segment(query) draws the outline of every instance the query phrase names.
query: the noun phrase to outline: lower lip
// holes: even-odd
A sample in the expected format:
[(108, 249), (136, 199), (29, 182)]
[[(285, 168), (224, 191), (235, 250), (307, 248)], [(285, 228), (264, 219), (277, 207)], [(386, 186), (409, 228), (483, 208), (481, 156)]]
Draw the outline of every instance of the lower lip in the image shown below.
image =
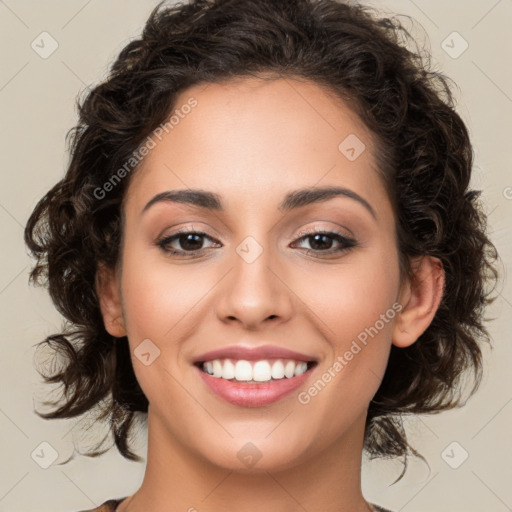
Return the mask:
[(234, 382), (212, 376), (204, 372), (196, 366), (196, 369), (205, 383), (212, 392), (234, 405), (248, 407), (259, 407), (271, 404), (281, 399), (297, 390), (309, 377), (315, 367), (311, 368), (302, 375), (291, 378), (285, 378), (268, 383), (254, 384), (250, 384), (242, 382)]

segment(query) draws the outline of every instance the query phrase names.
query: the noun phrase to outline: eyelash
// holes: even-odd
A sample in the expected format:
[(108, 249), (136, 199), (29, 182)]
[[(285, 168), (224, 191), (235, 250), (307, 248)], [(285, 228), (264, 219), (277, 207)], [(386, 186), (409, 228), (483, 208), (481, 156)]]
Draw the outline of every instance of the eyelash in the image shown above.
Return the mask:
[[(337, 253), (344, 253), (358, 246), (357, 242), (353, 239), (348, 237), (337, 231), (329, 231), (321, 229), (315, 229), (310, 231), (300, 232), (296, 241), (305, 240), (316, 235), (326, 235), (341, 244), (343, 246), (335, 250), (331, 249), (325, 251), (312, 249), (305, 249), (306, 254), (325, 255), (329, 255)], [(200, 253), (199, 256), (205, 251), (205, 248), (193, 251), (188, 251), (172, 249), (167, 248), (172, 241), (179, 239), (180, 235), (194, 234), (214, 240), (206, 233), (195, 229), (186, 228), (173, 234), (157, 240), (156, 245), (163, 251), (168, 254), (176, 256), (193, 257), (197, 257), (197, 253)], [(189, 256), (185, 255), (187, 252)]]

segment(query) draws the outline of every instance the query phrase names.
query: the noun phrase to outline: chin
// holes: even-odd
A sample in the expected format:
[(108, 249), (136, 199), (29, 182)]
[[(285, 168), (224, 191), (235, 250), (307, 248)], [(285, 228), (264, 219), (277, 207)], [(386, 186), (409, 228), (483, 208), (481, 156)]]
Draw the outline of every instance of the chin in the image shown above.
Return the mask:
[(277, 472), (290, 469), (300, 464), (307, 459), (304, 446), (299, 447), (294, 444), (286, 445), (277, 440), (270, 441), (264, 439), (242, 440), (244, 441), (235, 440), (229, 445), (223, 445), (217, 444), (214, 449), (207, 453), (203, 453), (203, 457), (212, 464), (221, 468), (238, 473), (247, 474), (260, 474), (270, 472)]

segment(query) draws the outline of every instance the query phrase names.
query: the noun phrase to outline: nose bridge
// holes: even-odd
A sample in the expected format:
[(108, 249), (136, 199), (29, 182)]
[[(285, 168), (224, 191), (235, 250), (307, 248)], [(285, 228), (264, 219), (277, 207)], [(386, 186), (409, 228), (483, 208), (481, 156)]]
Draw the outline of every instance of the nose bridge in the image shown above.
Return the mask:
[(291, 313), (292, 307), (290, 293), (278, 275), (280, 266), (277, 262), (274, 250), (267, 241), (267, 237), (263, 235), (258, 235), (259, 242), (255, 236), (247, 236), (236, 247), (232, 259), (232, 269), (228, 276), (217, 304), (217, 313), (221, 319), (237, 319), (248, 327), (254, 327), (268, 318), (278, 317), (282, 320), (288, 318)]

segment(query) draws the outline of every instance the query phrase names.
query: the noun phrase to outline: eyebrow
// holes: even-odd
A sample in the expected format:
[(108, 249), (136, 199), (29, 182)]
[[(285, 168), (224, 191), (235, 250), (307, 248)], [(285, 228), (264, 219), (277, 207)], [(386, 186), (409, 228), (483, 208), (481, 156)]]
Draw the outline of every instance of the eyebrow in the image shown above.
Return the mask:
[[(377, 216), (375, 211), (368, 201), (352, 190), (343, 187), (333, 186), (326, 187), (317, 187), (300, 189), (288, 192), (283, 200), (278, 207), (280, 211), (285, 212), (312, 204), (329, 200), (336, 197), (346, 197), (354, 200), (363, 206), (372, 216), (376, 220)], [(182, 189), (162, 192), (154, 196), (144, 207), (141, 214), (145, 212), (152, 206), (157, 203), (164, 202), (173, 202), (187, 204), (214, 211), (224, 211), (224, 208), (221, 196), (215, 193), (198, 189)]]

